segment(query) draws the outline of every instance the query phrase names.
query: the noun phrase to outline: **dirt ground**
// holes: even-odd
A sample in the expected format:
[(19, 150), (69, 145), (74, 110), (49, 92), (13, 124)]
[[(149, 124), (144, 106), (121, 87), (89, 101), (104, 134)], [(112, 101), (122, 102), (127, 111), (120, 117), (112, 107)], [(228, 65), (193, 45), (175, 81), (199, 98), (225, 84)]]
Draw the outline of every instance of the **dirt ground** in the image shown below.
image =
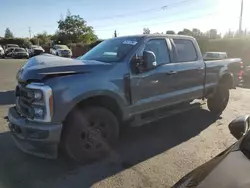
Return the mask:
[(78, 165), (61, 158), (57, 160), (47, 160), (31, 156), (23, 153), (16, 148), (9, 132), (6, 121), (2, 118), (7, 115), (8, 107), (14, 104), (14, 89), (16, 84), (15, 77), (18, 68), (25, 62), (21, 60), (0, 60), (0, 188), (38, 188), (42, 187), (51, 188), (105, 187), (166, 187), (170, 187), (184, 175), (198, 166), (209, 160), (236, 141), (230, 134), (228, 128), (229, 122), (240, 115), (250, 114), (249, 102), (250, 90), (246, 88), (239, 88), (231, 91), (230, 103), (225, 111), (219, 119), (214, 119), (206, 108), (197, 109), (153, 123), (137, 128), (129, 128), (123, 133), (118, 146), (109, 157), (101, 161), (83, 166)]

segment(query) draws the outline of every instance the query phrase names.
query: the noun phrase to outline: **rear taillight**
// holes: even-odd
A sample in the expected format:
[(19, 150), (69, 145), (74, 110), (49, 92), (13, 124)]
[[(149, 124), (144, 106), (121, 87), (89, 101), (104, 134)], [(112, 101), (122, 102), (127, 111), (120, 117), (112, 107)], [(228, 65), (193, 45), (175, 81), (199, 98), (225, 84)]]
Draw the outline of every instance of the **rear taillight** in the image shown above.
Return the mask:
[(239, 70), (238, 77), (240, 79), (242, 79), (243, 74), (243, 70), (241, 70), (240, 72)]
[(240, 62), (240, 68), (243, 69), (244, 67), (244, 63), (242, 62)]

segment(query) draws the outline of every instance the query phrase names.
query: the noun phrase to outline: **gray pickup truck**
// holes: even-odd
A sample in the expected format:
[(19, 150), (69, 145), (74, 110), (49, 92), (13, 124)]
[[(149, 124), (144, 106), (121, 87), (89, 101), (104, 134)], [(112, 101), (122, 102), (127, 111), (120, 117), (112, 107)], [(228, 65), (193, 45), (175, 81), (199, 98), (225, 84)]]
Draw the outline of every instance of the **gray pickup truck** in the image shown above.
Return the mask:
[(82, 163), (98, 159), (106, 155), (112, 150), (112, 146), (116, 143), (122, 126), (139, 126), (167, 116), (189, 110), (193, 105), (189, 103), (195, 99), (207, 100), (209, 110), (216, 116), (220, 115), (227, 105), (229, 98), (229, 89), (235, 88), (238, 81), (241, 59), (232, 59), (204, 62), (198, 45), (195, 39), (189, 36), (163, 35), (140, 35), (136, 36), (120, 37), (106, 40), (95, 47), (79, 59), (69, 59), (46, 54), (31, 58), (18, 72), (16, 77), (18, 82), (16, 89), (16, 106), (10, 108), (8, 114), (9, 126), (17, 146), (25, 152), (48, 158), (56, 158), (60, 148), (71, 158)]

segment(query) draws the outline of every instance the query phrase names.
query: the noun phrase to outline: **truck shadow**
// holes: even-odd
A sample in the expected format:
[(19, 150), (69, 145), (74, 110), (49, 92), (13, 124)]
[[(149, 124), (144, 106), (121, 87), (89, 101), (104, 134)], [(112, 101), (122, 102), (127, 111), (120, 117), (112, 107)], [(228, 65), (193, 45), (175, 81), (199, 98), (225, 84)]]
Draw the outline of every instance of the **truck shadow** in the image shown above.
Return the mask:
[(10, 90), (8, 91), (0, 91), (0, 105), (10, 105), (15, 103), (15, 92), (14, 90)]
[(52, 187), (89, 187), (102, 180), (118, 173), (139, 163), (147, 160), (172, 148), (188, 140), (197, 135), (204, 130), (216, 120), (209, 111), (202, 109), (194, 109), (194, 110), (153, 123), (137, 128), (129, 128), (124, 131), (116, 150), (112, 151), (112, 154), (104, 160), (83, 166), (80, 166), (74, 163), (66, 161), (65, 159), (53, 160), (40, 159), (23, 153), (16, 149), (9, 132), (0, 133), (0, 187), (10, 188), (21, 187), (19, 188)]

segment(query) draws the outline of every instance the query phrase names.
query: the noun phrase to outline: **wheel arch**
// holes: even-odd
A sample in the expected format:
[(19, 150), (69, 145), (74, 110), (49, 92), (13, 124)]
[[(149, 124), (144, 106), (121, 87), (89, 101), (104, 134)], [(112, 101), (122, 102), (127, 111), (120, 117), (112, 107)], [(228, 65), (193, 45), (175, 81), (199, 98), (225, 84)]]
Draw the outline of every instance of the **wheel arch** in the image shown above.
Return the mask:
[(75, 109), (81, 109), (87, 106), (93, 105), (94, 106), (100, 106), (105, 108), (109, 110), (116, 116), (119, 121), (123, 121), (125, 115), (125, 111), (124, 106), (126, 105), (122, 98), (119, 95), (109, 91), (105, 91), (107, 92), (95, 93), (96, 94), (90, 93), (86, 94), (82, 96), (77, 97), (74, 101), (75, 101), (68, 109), (67, 114), (66, 112), (65, 119), (66, 119), (71, 112)]
[(225, 85), (228, 89), (232, 89), (235, 88), (234, 83), (234, 76), (233, 74), (228, 72), (224, 72), (220, 77), (219, 82), (219, 84)]

